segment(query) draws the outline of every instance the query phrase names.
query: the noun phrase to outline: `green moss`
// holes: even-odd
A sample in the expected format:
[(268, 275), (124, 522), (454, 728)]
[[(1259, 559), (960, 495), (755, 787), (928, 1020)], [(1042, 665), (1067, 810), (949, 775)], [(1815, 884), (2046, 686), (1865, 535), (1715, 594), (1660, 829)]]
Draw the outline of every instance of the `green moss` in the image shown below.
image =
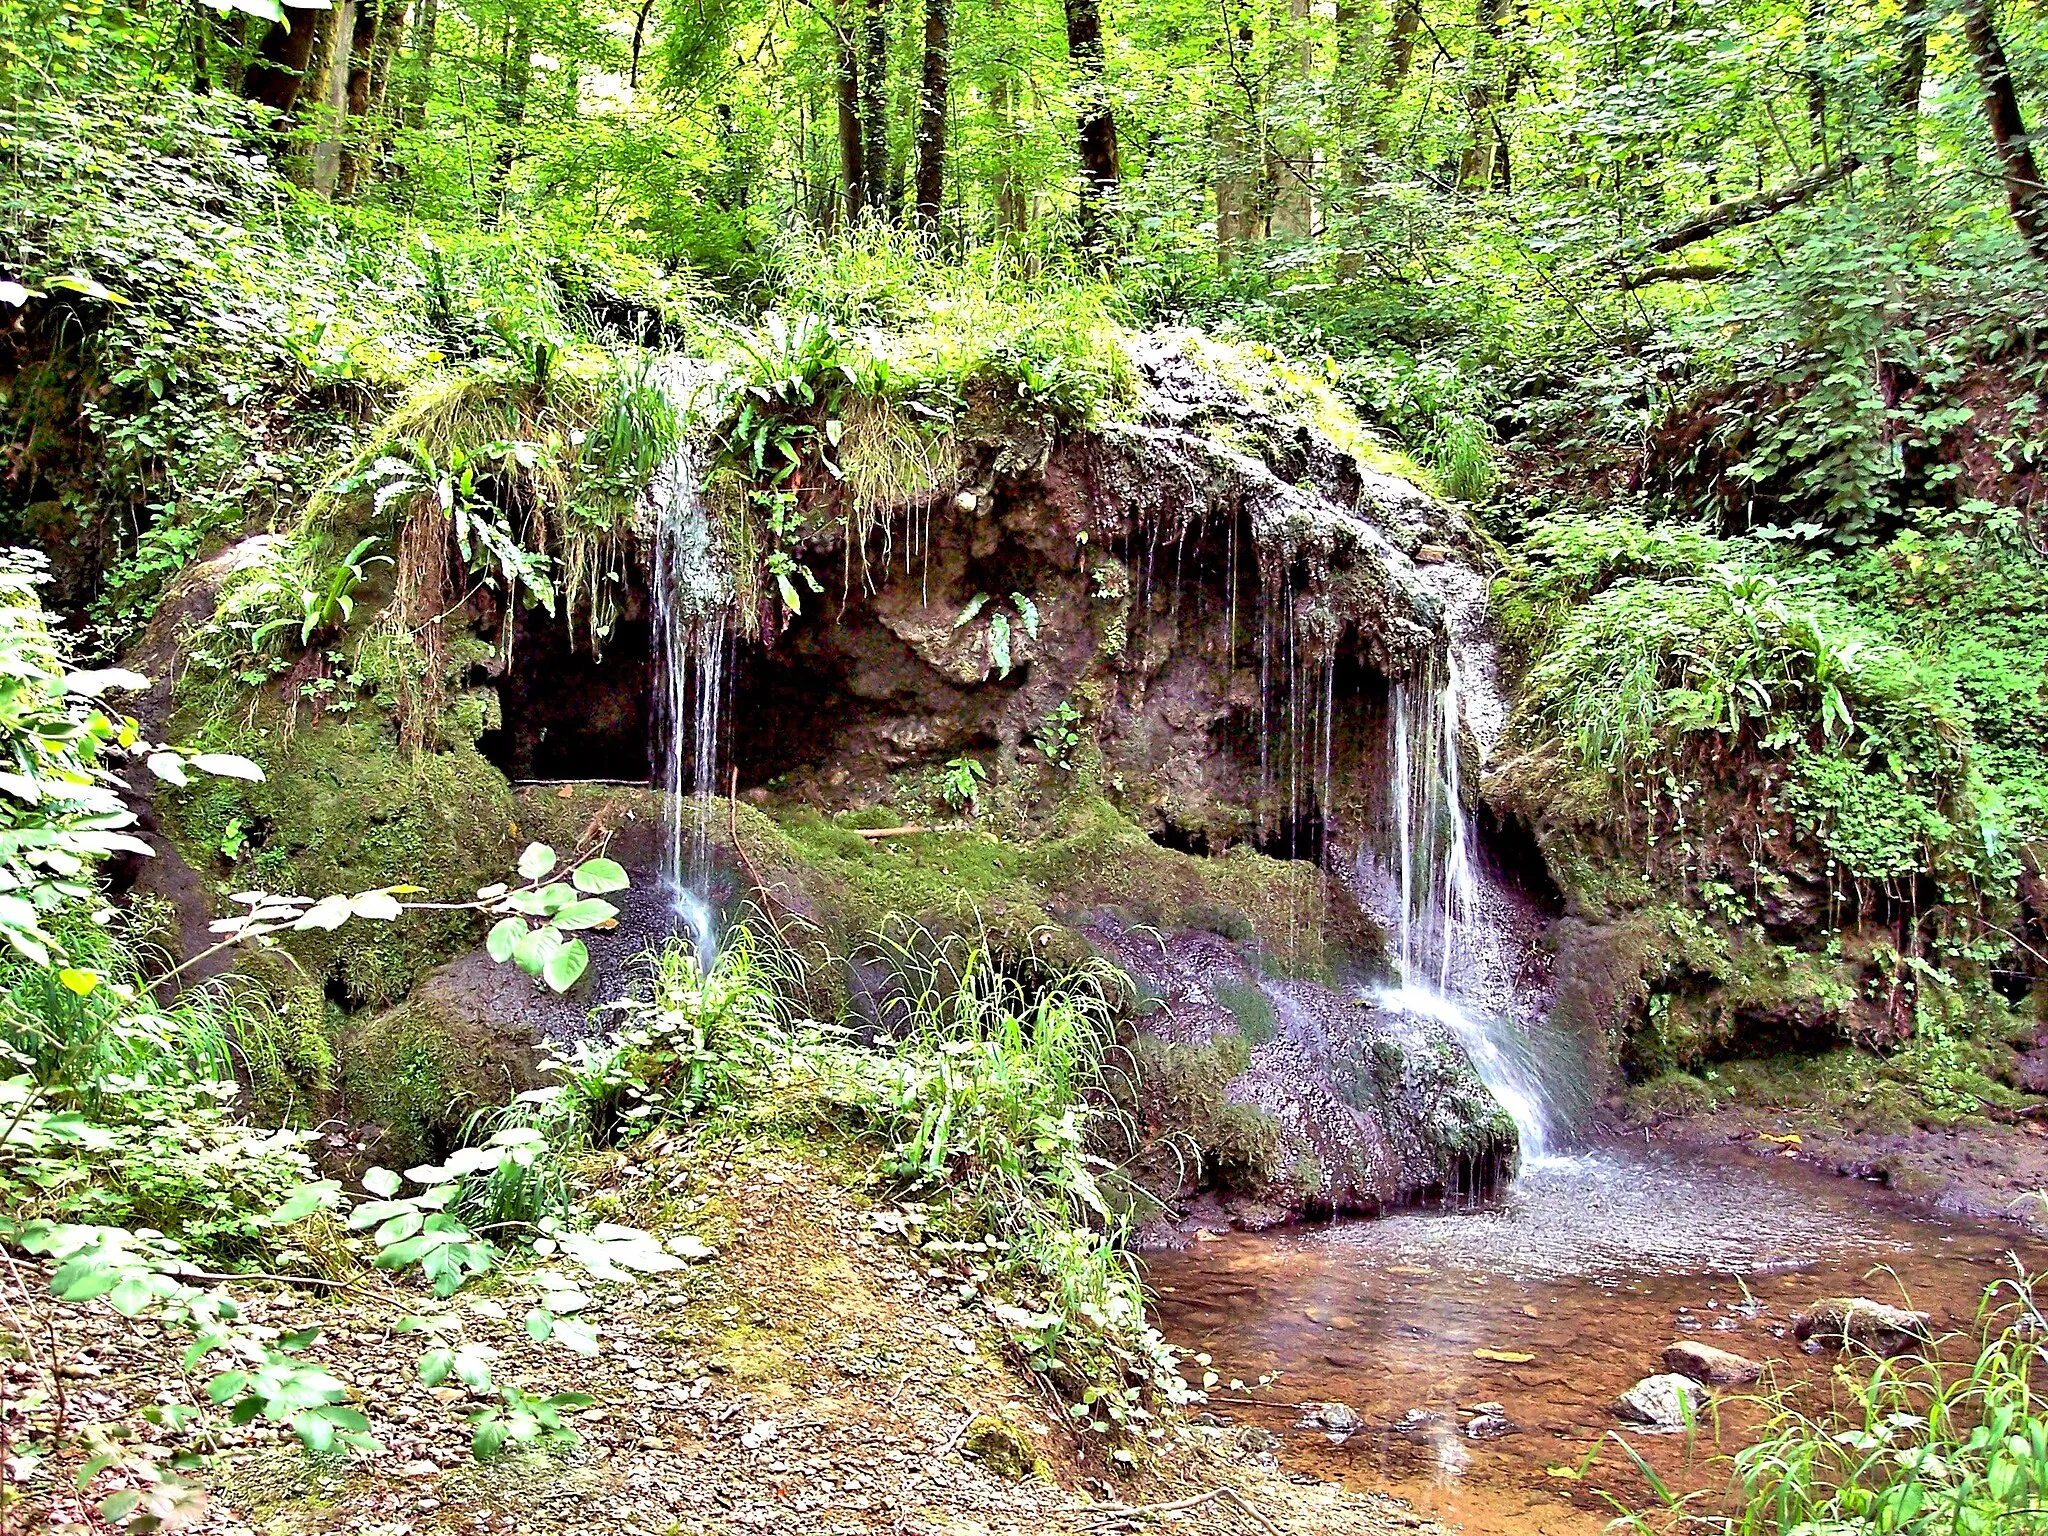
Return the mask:
[[(313, 897), (404, 883), (421, 887), (424, 900), (463, 900), (506, 872), (519, 846), (512, 801), (505, 777), (467, 744), (413, 754), (400, 748), (389, 730), (372, 721), (331, 716), (286, 731), (278, 722), (229, 726), (181, 718), (174, 722), (174, 738), (247, 754), (266, 769), (263, 783), (197, 778), (189, 789), (163, 796), (165, 826), (221, 905), (228, 893), (252, 887)], [(355, 1005), (389, 1002), (403, 996), (423, 972), (479, 938), (480, 920), (468, 913), (416, 913), (393, 925), (354, 921), (331, 934), (294, 936), (287, 945), (309, 976)], [(219, 852), (229, 823), (238, 821), (247, 839), (232, 861)]]
[(1243, 983), (1222, 983), (1212, 989), (1216, 1003), (1230, 1011), (1237, 1020), (1240, 1034), (1253, 1047), (1267, 1043), (1275, 1037), (1277, 1026), (1275, 1010), (1271, 1000), (1257, 986)]
[(888, 917), (912, 918), (936, 929), (981, 931), (1006, 952), (1059, 962), (1081, 958), (1088, 946), (1070, 926), (1108, 907), (1130, 922), (1166, 927), (1226, 928), (1256, 942), (1289, 975), (1333, 976), (1377, 950), (1379, 937), (1349, 904), (1333, 900), (1323, 872), (1302, 862), (1271, 859), (1242, 848), (1216, 859), (1201, 859), (1160, 847), (1102, 797), (1076, 789), (1060, 806), (1047, 836), (1013, 843), (972, 828), (885, 839), (862, 839), (852, 827), (874, 815), (835, 821), (801, 810), (776, 821), (742, 806), (738, 813), (741, 840), (762, 878), (783, 877), (820, 924), (841, 935), (869, 934)]
[(351, 1112), (381, 1127), (385, 1136), (374, 1151), (378, 1160), (394, 1166), (443, 1155), (458, 1143), (468, 1118), (480, 1107), (501, 1104), (541, 1084), (532, 1039), (499, 1027), (497, 1020), (477, 1020), (448, 1007), (443, 995), (420, 995), (393, 1009), (359, 1020), (341, 1038), (339, 1056), (342, 1085)]

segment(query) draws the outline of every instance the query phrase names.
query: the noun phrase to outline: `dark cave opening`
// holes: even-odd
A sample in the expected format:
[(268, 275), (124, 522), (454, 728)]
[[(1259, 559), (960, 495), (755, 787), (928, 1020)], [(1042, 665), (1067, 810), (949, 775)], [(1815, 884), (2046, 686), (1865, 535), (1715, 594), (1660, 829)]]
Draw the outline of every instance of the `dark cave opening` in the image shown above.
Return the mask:
[(567, 625), (543, 620), (521, 628), (508, 670), (497, 680), (501, 725), (479, 738), (479, 750), (512, 780), (588, 779), (644, 782), (650, 777), (650, 689), (652, 673), (648, 624), (643, 617), (622, 618), (598, 657), (585, 645), (572, 645)]

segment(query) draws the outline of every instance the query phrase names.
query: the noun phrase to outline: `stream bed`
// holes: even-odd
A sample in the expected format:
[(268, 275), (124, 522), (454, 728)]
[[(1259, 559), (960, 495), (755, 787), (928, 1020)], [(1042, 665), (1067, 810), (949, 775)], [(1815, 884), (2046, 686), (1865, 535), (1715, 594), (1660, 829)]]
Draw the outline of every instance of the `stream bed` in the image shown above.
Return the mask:
[[(2048, 1247), (2006, 1229), (1935, 1220), (1876, 1187), (1737, 1152), (1703, 1159), (1629, 1145), (1537, 1161), (1496, 1204), (1257, 1234), (1227, 1232), (1146, 1259), (1160, 1328), (1175, 1344), (1213, 1356), (1216, 1416), (1273, 1431), (1284, 1463), (1357, 1489), (1382, 1489), (1475, 1536), (1592, 1536), (1616, 1514), (1600, 1490), (1634, 1501), (1645, 1487), (1611, 1440), (1581, 1480), (1568, 1476), (1619, 1422), (1609, 1405), (1640, 1378), (1661, 1372), (1668, 1343), (1690, 1336), (1767, 1365), (1764, 1387), (1793, 1388), (1808, 1407), (1825, 1401), (1834, 1353), (1807, 1353), (1791, 1336), (1792, 1314), (1818, 1297), (1859, 1294), (1932, 1312), (1950, 1358), (1971, 1357), (1983, 1289), (2015, 1270), (2048, 1268)], [(1627, 1439), (1676, 1490), (1726, 1486), (1725, 1455), (1749, 1441), (1765, 1413), (1752, 1388), (1726, 1392), (1696, 1437), (1628, 1432)], [(1362, 1423), (1348, 1438), (1300, 1425), (1302, 1403), (1345, 1403)], [(1501, 1403), (1518, 1433), (1475, 1441), (1464, 1430), (1480, 1403)], [(1274, 1373), (1272, 1384), (1247, 1394), (1226, 1384)], [(1530, 1359), (1487, 1360), (1481, 1350)]]

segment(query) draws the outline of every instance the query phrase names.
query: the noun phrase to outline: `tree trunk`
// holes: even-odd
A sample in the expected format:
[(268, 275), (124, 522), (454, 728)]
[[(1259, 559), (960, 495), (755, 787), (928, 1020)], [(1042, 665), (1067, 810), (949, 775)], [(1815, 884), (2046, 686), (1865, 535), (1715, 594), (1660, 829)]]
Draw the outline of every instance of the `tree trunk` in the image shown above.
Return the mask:
[(918, 227), (930, 235), (938, 233), (944, 194), (944, 165), (950, 92), (952, 0), (926, 0), (923, 64), (915, 178), (915, 216)]
[(258, 55), (245, 74), (242, 93), (246, 99), (267, 106), (283, 118), (288, 118), (299, 96), (312, 53), (322, 11), (287, 6), (284, 24), (272, 24), (259, 46)]
[(2035, 158), (2007, 60), (1990, 9), (1990, 0), (1966, 0), (1963, 9), (1964, 28), (1985, 98), (1984, 107), (1995, 153), (2000, 164), (2009, 209), (2013, 222), (2035, 256), (2048, 261), (2048, 193)]
[(496, 204), (491, 215), (494, 223), (502, 222), (505, 197), (512, 169), (518, 158), (518, 130), (525, 124), (532, 67), (530, 33), (527, 19), (523, 11), (516, 19), (507, 43), (500, 99), (500, 119), (506, 130), (496, 160), (495, 184)]
[(323, 196), (333, 197), (340, 178), (341, 132), (346, 119), (347, 53), (355, 22), (356, 0), (337, 0), (329, 14), (324, 52), (302, 95), (301, 112), (317, 111), (321, 134), (309, 152), (311, 183)]
[(1473, 34), (1465, 69), (1466, 142), (1459, 159), (1458, 184), (1465, 189), (1482, 189), (1491, 182), (1498, 136), (1497, 116), (1503, 0), (1475, 0)]
[(1377, 157), (1390, 158), (1394, 149), (1394, 114), (1410, 73), (1421, 19), (1421, 0), (1395, 0), (1386, 47), (1373, 95), (1372, 148)]
[(1105, 208), (1115, 199), (1120, 175), (1116, 125), (1106, 92), (1105, 60), (1099, 0), (1063, 0), (1069, 52), (1080, 100), (1077, 128), (1082, 177), (1080, 193), (1080, 223), (1083, 245), (1097, 247), (1105, 236)]
[(286, 164), (286, 176), (298, 184), (329, 195), (333, 185), (331, 172), (323, 179), (322, 171), (332, 159), (332, 148), (328, 135), (328, 86), (342, 25), (342, 7), (338, 4), (319, 14), (314, 44), (293, 113), (297, 127), (312, 129), (312, 141), (297, 146)]
[(1643, 249), (1656, 254), (1669, 254), (1728, 230), (1757, 223), (1808, 199), (1858, 170), (1861, 162), (1854, 156), (1844, 156), (1831, 165), (1778, 189), (1716, 204), (1696, 217), (1649, 240)]
[(629, 77), (629, 86), (637, 88), (639, 70), (645, 31), (655, 0), (642, 0), (636, 19), (632, 38)]
[(384, 14), (396, 0), (358, 0), (348, 57), (345, 119), (340, 127), (341, 149), (340, 175), (336, 193), (337, 200), (350, 203), (355, 199), (368, 149), (367, 122), (376, 42)]
[(411, 0), (386, 0), (384, 18), (380, 25), (373, 56), (367, 117), (373, 147), (371, 165), (373, 175), (383, 176), (391, 158), (398, 114), (386, 103), (392, 66), (405, 30)]
[(1361, 136), (1362, 113), (1367, 106), (1364, 58), (1368, 40), (1366, 21), (1355, 0), (1338, 0), (1334, 18), (1337, 50), (1332, 79), (1336, 103), (1337, 156), (1341, 179), (1348, 189), (1364, 185), (1366, 174)]
[(887, 0), (865, 0), (862, 31), (860, 111), (862, 133), (863, 205), (870, 216), (879, 219), (885, 216), (888, 196), (889, 142), (887, 114), (888, 12)]
[(847, 224), (856, 223), (866, 203), (863, 136), (860, 114), (860, 55), (856, 33), (857, 21), (850, 3), (843, 12), (837, 38), (838, 54), (836, 74), (837, 125), (844, 213)]
[(1887, 94), (1892, 144), (1889, 168), (1893, 180), (1911, 180), (1917, 160), (1917, 137), (1920, 99), (1925, 81), (1928, 23), (1925, 0), (1903, 0), (1899, 64)]
[(420, 0), (413, 30), (413, 44), (403, 121), (405, 128), (416, 130), (424, 127), (431, 92), (438, 17), (438, 0)]
[[(1265, 231), (1268, 236), (1279, 235), (1298, 241), (1309, 238), (1315, 231), (1315, 152), (1303, 127), (1286, 121), (1277, 112), (1268, 129), (1265, 183), (1268, 190)], [(1310, 31), (1310, 0), (1287, 0), (1285, 43), (1275, 73), (1304, 85), (1314, 73), (1314, 55)], [(1283, 106), (1288, 96), (1279, 92)]]
[(1214, 138), (1216, 157), (1215, 203), (1218, 271), (1232, 270), (1251, 238), (1253, 191), (1245, 172), (1245, 138), (1243, 122), (1230, 110), (1219, 111)]

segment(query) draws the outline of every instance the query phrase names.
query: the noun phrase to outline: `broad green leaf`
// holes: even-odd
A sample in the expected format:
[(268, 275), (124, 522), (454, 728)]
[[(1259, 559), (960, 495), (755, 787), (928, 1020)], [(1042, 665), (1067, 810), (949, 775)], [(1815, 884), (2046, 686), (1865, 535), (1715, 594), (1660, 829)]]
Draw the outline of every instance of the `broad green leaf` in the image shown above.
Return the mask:
[(522, 878), (531, 881), (543, 878), (553, 870), (557, 862), (557, 856), (551, 848), (543, 844), (533, 842), (525, 848), (518, 861), (517, 870)]
[(548, 986), (557, 993), (567, 993), (582, 976), (588, 967), (589, 959), (587, 949), (581, 940), (570, 940), (547, 957), (543, 970), (543, 978)]
[(385, 890), (374, 890), (360, 893), (352, 897), (349, 904), (354, 916), (376, 921), (392, 921), (401, 916), (403, 911), (402, 905)]
[(537, 978), (543, 976), (548, 963), (565, 945), (560, 931), (549, 925), (530, 931), (520, 939), (514, 950), (514, 961), (523, 970)]
[(590, 929), (615, 921), (619, 910), (609, 902), (595, 898), (586, 898), (569, 903), (553, 916), (556, 926), (566, 931)]
[(492, 960), (501, 963), (511, 958), (519, 942), (528, 931), (528, 925), (519, 917), (506, 917), (495, 924), (488, 934), (486, 944), (487, 952)]
[(386, 1199), (395, 1196), (402, 1185), (402, 1180), (396, 1172), (380, 1166), (374, 1166), (365, 1172), (362, 1182), (365, 1188), (373, 1194)]
[(597, 858), (586, 861), (575, 869), (572, 878), (575, 888), (580, 892), (591, 895), (602, 895), (628, 889), (630, 880), (624, 867), (609, 858)]
[(249, 758), (233, 754), (201, 753), (188, 759), (191, 766), (211, 775), (238, 779), (251, 782), (262, 782), (265, 777), (263, 769)]

